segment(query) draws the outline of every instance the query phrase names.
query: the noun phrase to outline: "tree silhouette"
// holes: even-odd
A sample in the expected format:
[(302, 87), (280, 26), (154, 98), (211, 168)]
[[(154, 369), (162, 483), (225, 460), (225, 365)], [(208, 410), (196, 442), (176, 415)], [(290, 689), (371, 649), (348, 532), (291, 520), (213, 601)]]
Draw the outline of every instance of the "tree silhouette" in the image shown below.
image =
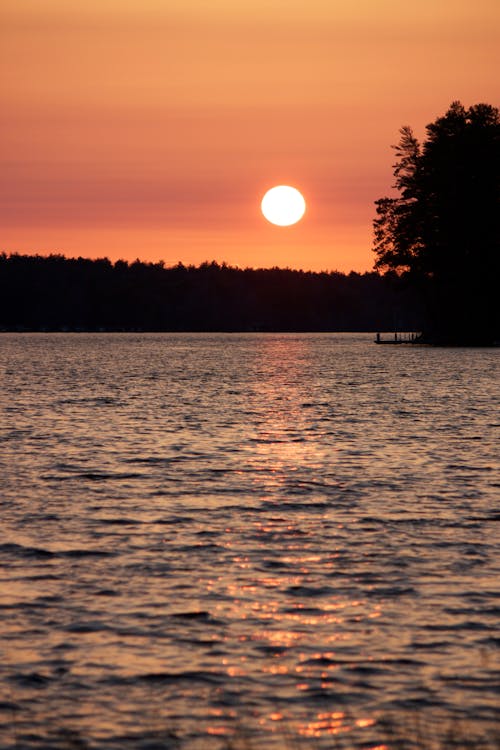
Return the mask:
[(419, 144), (410, 127), (403, 127), (399, 144), (395, 148), (398, 160), (394, 166), (395, 187), (400, 195), (392, 198), (386, 197), (376, 201), (377, 217), (374, 222), (376, 268), (395, 270), (409, 277), (425, 296), (428, 311), (424, 337), (434, 343), (459, 344), (492, 344), (500, 338), (498, 294), (500, 247), (500, 117), (498, 109), (486, 104), (478, 104), (466, 110), (460, 102), (453, 102), (446, 114), (427, 126), (427, 137), (423, 144)]
[(215, 263), (204, 263), (197, 267), (179, 264), (168, 268), (162, 263), (127, 262), (122, 260), (112, 263), (106, 258), (94, 260), (53, 255), (47, 257), (0, 253), (0, 330), (60, 330), (227, 331), (363, 331), (389, 330), (396, 325), (411, 331), (418, 324), (411, 290), (397, 290), (391, 282), (393, 271), (383, 276), (374, 272), (361, 274), (319, 273), (279, 269), (241, 269)]

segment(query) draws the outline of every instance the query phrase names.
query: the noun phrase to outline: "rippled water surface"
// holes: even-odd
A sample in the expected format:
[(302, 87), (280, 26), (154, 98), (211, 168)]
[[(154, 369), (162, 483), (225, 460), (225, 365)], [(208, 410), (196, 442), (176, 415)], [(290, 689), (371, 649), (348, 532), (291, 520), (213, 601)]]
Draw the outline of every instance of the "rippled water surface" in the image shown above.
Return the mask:
[(248, 735), (252, 747), (372, 747), (381, 741), (377, 717), (413, 709), (487, 725), (498, 718), (499, 686), (499, 367), (500, 350), (376, 347), (370, 335), (1, 334), (0, 571), (0, 747), (54, 747), (63, 735), (73, 748), (223, 748), (231, 733)]

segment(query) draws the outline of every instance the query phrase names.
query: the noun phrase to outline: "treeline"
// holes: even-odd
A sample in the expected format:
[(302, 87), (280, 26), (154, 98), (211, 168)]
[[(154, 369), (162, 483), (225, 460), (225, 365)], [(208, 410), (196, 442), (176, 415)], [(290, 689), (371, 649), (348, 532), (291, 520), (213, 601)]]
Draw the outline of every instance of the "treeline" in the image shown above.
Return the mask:
[(213, 262), (194, 267), (181, 264), (168, 268), (162, 263), (111, 261), (106, 258), (94, 260), (82, 258), (72, 259), (59, 255), (41, 255), (0, 254), (0, 330), (130, 330), (153, 331), (349, 331), (420, 330), (421, 321), (413, 294), (394, 273), (318, 273), (275, 268), (269, 269), (240, 269)]

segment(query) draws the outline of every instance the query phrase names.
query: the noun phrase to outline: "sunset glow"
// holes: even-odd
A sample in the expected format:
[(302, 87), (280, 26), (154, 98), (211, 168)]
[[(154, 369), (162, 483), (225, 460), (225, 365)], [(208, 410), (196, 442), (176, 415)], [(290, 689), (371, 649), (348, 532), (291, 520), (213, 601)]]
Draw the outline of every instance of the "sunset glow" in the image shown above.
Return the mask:
[[(400, 125), (412, 124), (420, 138), (426, 125), (458, 98), (466, 105), (484, 101), (498, 106), (498, 71), (500, 67), (500, 6), (497, 0), (446, 0), (408, 5), (391, 0), (330, 3), (326, 0), (290, 1), (284, 16), (282, 5), (246, 0), (238, 4), (217, 0), (209, 4), (196, 0), (132, 0), (125, 5), (117, 0), (46, 0), (4, 0), (0, 11), (2, 88), (1, 96), (3, 153), (0, 250), (147, 260), (195, 263), (213, 259), (240, 266), (286, 266), (311, 269), (367, 270), (374, 264), (371, 250), (373, 201), (391, 189), (392, 143), (396, 142)], [(308, 216), (290, 232), (277, 232), (255, 209), (269, 185), (298, 184), (308, 199)]]

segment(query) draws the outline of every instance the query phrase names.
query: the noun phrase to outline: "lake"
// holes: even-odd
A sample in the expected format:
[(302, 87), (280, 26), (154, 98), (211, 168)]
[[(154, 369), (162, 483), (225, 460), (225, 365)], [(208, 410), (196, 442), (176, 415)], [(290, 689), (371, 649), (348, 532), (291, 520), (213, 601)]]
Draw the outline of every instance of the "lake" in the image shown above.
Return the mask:
[(1, 390), (0, 502), (2, 537), (0, 541), (0, 747), (49, 748), (57, 747), (222, 749), (243, 736), (251, 748), (378, 748), (384, 740), (384, 721), (422, 715), (428, 731), (437, 734), (463, 722), (470, 733), (488, 731), (498, 719), (500, 579), (499, 540), (499, 350), (374, 346), (372, 334), (0, 334)]

